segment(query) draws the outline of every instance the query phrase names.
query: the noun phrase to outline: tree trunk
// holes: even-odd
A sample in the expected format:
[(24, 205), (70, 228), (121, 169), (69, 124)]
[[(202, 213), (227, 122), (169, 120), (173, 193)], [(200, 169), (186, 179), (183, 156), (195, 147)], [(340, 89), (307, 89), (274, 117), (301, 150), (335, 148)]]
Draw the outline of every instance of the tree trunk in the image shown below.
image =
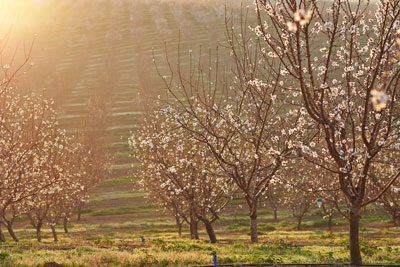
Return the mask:
[(39, 222), (36, 228), (37, 239), (39, 243), (40, 242), (42, 241), (41, 231), (41, 227), (42, 227), (40, 223)]
[(254, 215), (253, 213), (250, 217), (250, 228), (251, 242), (256, 243), (258, 242), (258, 238), (257, 221), (257, 214), (256, 211)]
[(15, 242), (19, 242), (19, 240), (15, 234), (12, 227), (12, 224), (8, 224), (7, 227), (7, 229), (10, 235), (13, 239)]
[(362, 261), (359, 244), (359, 231), (360, 211), (359, 209), (351, 208), (350, 213), (350, 218), (349, 222), (350, 226), (349, 236), (350, 242), (350, 252), (351, 264), (354, 265), (361, 265)]
[(0, 226), (0, 242), (6, 242), (6, 240), (3, 232), (1, 227), (1, 223)]
[(193, 220), (191, 223), (191, 239), (199, 240), (198, 227), (198, 222)]
[(278, 220), (277, 214), (277, 210), (275, 209), (273, 210), (274, 214), (274, 221), (277, 222)]
[(183, 221), (182, 223), (177, 215), (175, 218), (176, 218), (176, 224), (178, 229), (178, 233), (180, 237), (182, 233), (182, 225)]
[(207, 233), (209, 237), (211, 243), (217, 243), (217, 239), (213, 228), (212, 223), (206, 220), (207, 221), (203, 221), (204, 224), (206, 228)]
[(68, 233), (68, 219), (65, 217), (63, 220), (63, 225), (65, 234), (66, 233)]
[(328, 220), (328, 228), (330, 233), (332, 234), (333, 230), (332, 232), (332, 215), (329, 215)]
[(78, 207), (77, 221), (80, 221), (81, 219), (81, 213), (82, 207), (82, 203), (80, 203), (79, 202)]
[(54, 240), (54, 242), (58, 242), (58, 239), (56, 231), (55, 226), (52, 225), (50, 226), (51, 228)]
[(298, 216), (297, 219), (298, 224), (297, 225), (297, 231), (300, 231), (301, 229), (302, 216)]

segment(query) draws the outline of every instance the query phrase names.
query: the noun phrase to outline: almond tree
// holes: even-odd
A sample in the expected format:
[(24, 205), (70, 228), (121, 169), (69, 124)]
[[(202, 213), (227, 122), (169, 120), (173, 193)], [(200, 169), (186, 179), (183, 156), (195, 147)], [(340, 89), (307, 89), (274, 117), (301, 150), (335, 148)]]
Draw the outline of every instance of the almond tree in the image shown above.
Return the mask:
[[(291, 92), (302, 97), (300, 102), (294, 97), (292, 101), (306, 109), (308, 116), (318, 124), (321, 136), (325, 144), (322, 149), (314, 150), (306, 144), (302, 148), (308, 160), (334, 174), (332, 183), (339, 184), (348, 208), (346, 216), (349, 222), (350, 248), (351, 264), (362, 264), (359, 246), (359, 225), (362, 207), (378, 200), (400, 175), (398, 167), (392, 166), (389, 158), (382, 153), (399, 142), (399, 88), (400, 76), (398, 59), (400, 0), (391, 1), (381, 0), (373, 2), (360, 0), (356, 1), (342, 0), (327, 2), (312, 0), (299, 1), (291, 0), (274, 1), (270, 0), (257, 0), (256, 5), (258, 25), (254, 30), (256, 34), (264, 39), (266, 57), (272, 62), (280, 62), (280, 68), (275, 68), (275, 76), (284, 75), (285, 81), (279, 86), (279, 91)], [(377, 192), (369, 189), (374, 186), (371, 182), (371, 168), (377, 165), (382, 165), (391, 170), (389, 178)]]
[(42, 190), (33, 196), (29, 198), (29, 202), (27, 201), (26, 213), (32, 224), (35, 227), (38, 241), (41, 242), (41, 229), (46, 223), (51, 227), (54, 239), (54, 241), (58, 241), (57, 235), (55, 230), (55, 226), (59, 219), (70, 216), (71, 209), (76, 205), (78, 201), (82, 201), (86, 199), (87, 195), (85, 191), (84, 180), (86, 177), (86, 169), (82, 167), (87, 163), (88, 156), (85, 155), (81, 145), (77, 143), (71, 138), (65, 137), (65, 132), (58, 130), (54, 134), (50, 144), (45, 152), (48, 156), (47, 161), (42, 170), (42, 175), (47, 176), (50, 186)]
[[(170, 67), (170, 78), (162, 76), (169, 93), (174, 100), (170, 101), (170, 116), (193, 138), (205, 145), (218, 163), (225, 176), (230, 177), (231, 183), (235, 183), (246, 202), (249, 210), (251, 242), (258, 242), (257, 225), (258, 210), (260, 201), (267, 192), (270, 182), (278, 178), (281, 171), (287, 163), (287, 159), (294, 156), (299, 140), (306, 139), (304, 129), (312, 126), (303, 117), (305, 111), (291, 110), (286, 106), (286, 101), (279, 98), (276, 91), (281, 77), (274, 77), (271, 72), (265, 71), (269, 67), (260, 55), (261, 51), (260, 43), (258, 39), (248, 37), (248, 28), (246, 22), (246, 16), (242, 16), (243, 20), (239, 27), (239, 33), (235, 33), (233, 24), (227, 19), (227, 50), (233, 60), (232, 78), (220, 70), (218, 59), (212, 59), (211, 53), (208, 62), (203, 62), (199, 55), (199, 62), (194, 66), (191, 59), (188, 68), (190, 73), (185, 74), (182, 67), (179, 53), (177, 68), (172, 68), (172, 63), (168, 62)], [(282, 116), (284, 110), (288, 112), (288, 116)]]
[(217, 239), (212, 224), (219, 218), (219, 214), (226, 205), (234, 192), (235, 187), (228, 183), (226, 177), (218, 173), (218, 164), (203, 144), (193, 139), (175, 122), (174, 118), (168, 117), (171, 113), (168, 108), (157, 111), (150, 119), (142, 131), (141, 136), (136, 139), (132, 137), (130, 141), (131, 147), (137, 154), (145, 169), (142, 181), (146, 188), (164, 206), (170, 207), (178, 206), (183, 212), (179, 216), (185, 218), (194, 216), (204, 224), (210, 239), (211, 243), (216, 243)]
[(12, 229), (12, 225), (16, 217), (20, 215), (23, 209), (19, 204), (29, 198), (51, 185), (41, 171), (46, 164), (48, 156), (45, 152), (50, 142), (55, 123), (55, 113), (49, 101), (44, 100), (38, 95), (34, 93), (26, 96), (20, 96), (13, 91), (11, 91), (6, 94), (1, 95), (0, 130), (0, 169), (1, 176), (0, 183), (0, 223), (6, 226), (14, 240), (18, 241)]
[(281, 202), (283, 206), (285, 206), (291, 210), (292, 214), (297, 220), (297, 231), (301, 230), (301, 223), (303, 218), (308, 211), (315, 202), (316, 198), (316, 194), (313, 190), (313, 183), (314, 177), (308, 175), (301, 171), (302, 167), (297, 165), (296, 168), (288, 171), (286, 171), (286, 175), (284, 177), (284, 193), (281, 198)]

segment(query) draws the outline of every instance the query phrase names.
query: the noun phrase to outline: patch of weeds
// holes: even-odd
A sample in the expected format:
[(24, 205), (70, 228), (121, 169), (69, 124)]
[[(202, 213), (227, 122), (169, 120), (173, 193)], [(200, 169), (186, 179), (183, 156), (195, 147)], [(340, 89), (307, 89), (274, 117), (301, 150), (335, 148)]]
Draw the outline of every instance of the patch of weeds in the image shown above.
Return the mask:
[(5, 251), (0, 251), (0, 266), (3, 267), (12, 267), (17, 265), (12, 261), (12, 260), (9, 253)]
[(267, 223), (261, 223), (258, 225), (258, 229), (262, 231), (267, 231), (267, 232), (276, 230), (277, 229), (273, 226)]
[(380, 251), (382, 251), (382, 248), (378, 247), (379, 246), (373, 245), (361, 244), (360, 249), (362, 253), (368, 256), (372, 256), (376, 254)]
[(10, 254), (8, 252), (4, 251), (0, 251), (0, 260), (3, 261), (10, 257)]
[(100, 260), (101, 263), (107, 266), (120, 266), (120, 263), (117, 256), (113, 255), (103, 255)]
[(86, 247), (79, 247), (75, 249), (76, 254), (79, 256), (83, 255), (84, 254), (93, 254), (95, 252), (92, 248)]
[(239, 223), (234, 223), (229, 225), (228, 227), (227, 225), (227, 230), (233, 231), (237, 232), (242, 231), (246, 229), (247, 230), (250, 226), (249, 222), (237, 222)]
[(324, 234), (323, 232), (320, 236), (322, 237), (320, 238), (327, 239), (333, 239), (334, 238), (334, 234), (329, 232), (329, 233)]

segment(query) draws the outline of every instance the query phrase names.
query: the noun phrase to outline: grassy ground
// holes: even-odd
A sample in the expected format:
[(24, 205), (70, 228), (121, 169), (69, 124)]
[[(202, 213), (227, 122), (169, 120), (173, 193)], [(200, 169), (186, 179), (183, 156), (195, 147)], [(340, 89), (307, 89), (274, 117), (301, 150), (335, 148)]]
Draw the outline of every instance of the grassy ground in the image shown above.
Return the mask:
[[(260, 216), (259, 230), (260, 240), (259, 244), (251, 244), (249, 240), (248, 221), (244, 211), (227, 212), (216, 224), (216, 232), (219, 240), (218, 244), (209, 244), (205, 231), (201, 228), (199, 241), (190, 240), (188, 232), (185, 228), (182, 236), (178, 236), (174, 220), (152, 206), (132, 211), (126, 214), (114, 215), (104, 215), (85, 213), (81, 222), (72, 221), (70, 225), (70, 232), (60, 234), (58, 243), (53, 243), (50, 229), (45, 229), (43, 243), (35, 242), (35, 231), (29, 226), (20, 227), (16, 232), (22, 241), (18, 244), (10, 241), (0, 245), (0, 266), (41, 266), (47, 262), (54, 261), (69, 266), (174, 266), (212, 264), (211, 252), (216, 251), (220, 263), (349, 263), (347, 228), (343, 219), (336, 217), (333, 235), (327, 231), (327, 222), (316, 215), (310, 214), (304, 223), (302, 231), (295, 231), (296, 223), (286, 212), (281, 212), (279, 222), (273, 222), (271, 212), (262, 212)], [(376, 214), (364, 215), (361, 230), (361, 247), (364, 263), (385, 264), (400, 264), (400, 228), (392, 227), (387, 216)], [(142, 244), (140, 236), (145, 236), (146, 244)], [(63, 232), (60, 226), (58, 232)]]

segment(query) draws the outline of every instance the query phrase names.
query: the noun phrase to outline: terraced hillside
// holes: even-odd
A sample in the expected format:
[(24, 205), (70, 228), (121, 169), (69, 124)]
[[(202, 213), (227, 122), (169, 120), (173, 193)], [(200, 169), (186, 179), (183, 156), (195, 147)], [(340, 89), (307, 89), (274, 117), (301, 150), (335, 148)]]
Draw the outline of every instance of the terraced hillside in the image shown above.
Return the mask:
[[(145, 193), (133, 189), (132, 178), (128, 173), (134, 163), (129, 156), (128, 135), (140, 128), (144, 114), (144, 109), (151, 104), (155, 96), (164, 92), (162, 81), (155, 70), (152, 60), (154, 55), (161, 71), (167, 71), (164, 57), (166, 44), (171, 60), (176, 56), (178, 45), (182, 56), (182, 62), (187, 62), (192, 50), (194, 55), (201, 46), (203, 50), (216, 47), (217, 42), (224, 40), (225, 25), (224, 18), (226, 1), (169, 1), (119, 0), (35, 1), (31, 0), (26, 8), (31, 11), (24, 20), (28, 21), (17, 32), (17, 37), (30, 39), (33, 33), (38, 34), (31, 59), (34, 63), (27, 75), (28, 86), (36, 90), (42, 88), (47, 95), (54, 98), (60, 114), (59, 118), (60, 126), (73, 133), (81, 132), (94, 101), (101, 102), (101, 110), (96, 110), (107, 114), (103, 124), (104, 129), (99, 129), (99, 134), (105, 147), (109, 148), (113, 156), (112, 171), (108, 177), (104, 177), (98, 186), (93, 190), (91, 199), (83, 211), (83, 221), (131, 220), (140, 217), (153, 217), (156, 207), (144, 199)], [(226, 8), (240, 8), (240, 3), (233, 3)], [(117, 215), (110, 218), (110, 214)]]

